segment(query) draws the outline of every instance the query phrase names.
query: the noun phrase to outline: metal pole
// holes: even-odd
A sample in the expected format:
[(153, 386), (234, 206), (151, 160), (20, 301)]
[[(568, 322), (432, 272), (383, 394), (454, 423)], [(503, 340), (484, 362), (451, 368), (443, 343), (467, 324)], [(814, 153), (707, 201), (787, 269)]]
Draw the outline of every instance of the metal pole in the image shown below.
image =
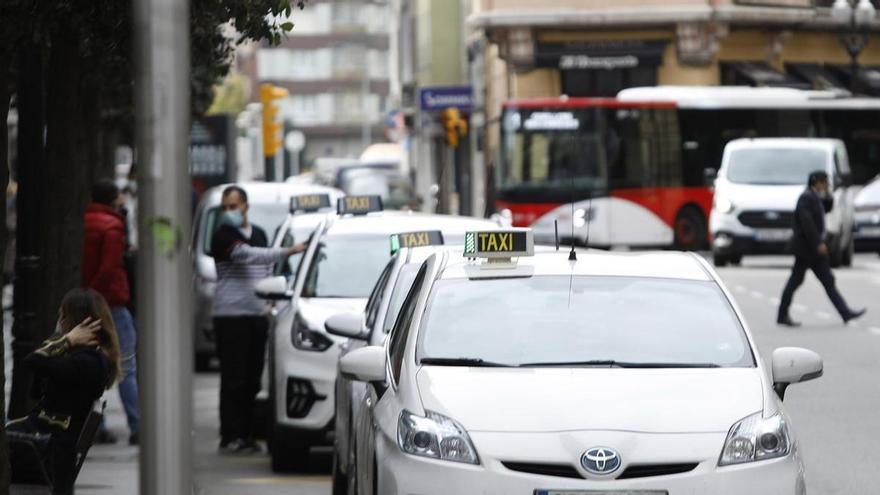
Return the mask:
[(188, 0), (139, 0), (134, 2), (135, 36), (137, 155), (140, 200), (139, 231), (138, 295), (140, 338), (139, 346), (141, 406), (140, 494), (145, 495), (182, 495), (192, 493), (192, 338), (188, 330), (191, 323), (191, 270), (187, 245), (190, 229), (191, 187), (188, 175), (190, 120), (189, 6)]

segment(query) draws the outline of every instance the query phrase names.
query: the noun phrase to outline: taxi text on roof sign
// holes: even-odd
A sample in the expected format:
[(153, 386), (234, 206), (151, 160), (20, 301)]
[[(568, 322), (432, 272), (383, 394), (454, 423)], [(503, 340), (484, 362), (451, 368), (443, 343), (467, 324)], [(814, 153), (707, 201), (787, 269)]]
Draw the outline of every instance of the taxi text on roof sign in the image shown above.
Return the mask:
[(508, 230), (488, 231), (466, 232), (465, 237), (465, 243), (464, 256), (475, 258), (507, 258), (523, 256), (532, 256), (534, 252), (534, 241), (531, 229), (510, 229)]
[(415, 232), (399, 233), (391, 236), (391, 253), (393, 254), (402, 248), (408, 248), (428, 246), (444, 244), (443, 236), (441, 231), (417, 231)]
[(323, 208), (327, 208), (331, 206), (330, 202), (330, 198), (328, 194), (306, 194), (304, 195), (300, 195), (292, 196), (290, 202), (290, 213), (294, 213), (298, 211), (305, 212), (314, 212)]
[(341, 215), (345, 214), (360, 215), (366, 214), (371, 212), (382, 211), (383, 207), (381, 197), (377, 195), (364, 195), (362, 196), (346, 196), (338, 199), (338, 213)]

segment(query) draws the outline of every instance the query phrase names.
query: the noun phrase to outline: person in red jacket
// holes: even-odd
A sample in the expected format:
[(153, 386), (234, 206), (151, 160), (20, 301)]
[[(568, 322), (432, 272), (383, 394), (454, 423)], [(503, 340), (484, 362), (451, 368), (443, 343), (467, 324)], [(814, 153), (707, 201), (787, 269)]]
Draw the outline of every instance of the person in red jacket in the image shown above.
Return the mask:
[[(139, 416), (138, 389), (136, 377), (136, 330), (133, 318), (127, 307), (130, 300), (130, 288), (124, 261), (124, 257), (127, 247), (124, 202), (120, 191), (111, 180), (101, 180), (92, 187), (92, 202), (88, 205), (85, 215), (85, 236), (82, 270), (82, 280), (83, 286), (93, 289), (102, 295), (108, 302), (119, 339), (122, 376), (118, 386), (121, 400), (125, 411), (130, 432), (129, 443), (133, 445), (138, 444), (138, 428)], [(115, 438), (102, 426), (96, 441), (104, 443), (115, 443)]]

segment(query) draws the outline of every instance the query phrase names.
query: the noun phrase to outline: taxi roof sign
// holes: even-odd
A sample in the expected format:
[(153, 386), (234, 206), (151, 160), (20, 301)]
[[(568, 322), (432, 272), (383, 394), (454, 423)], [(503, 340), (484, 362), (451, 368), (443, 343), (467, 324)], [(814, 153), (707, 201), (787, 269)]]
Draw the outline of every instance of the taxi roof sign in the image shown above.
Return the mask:
[(290, 197), (290, 213), (303, 212), (307, 213), (319, 211), (319, 210), (330, 207), (331, 203), (329, 194), (303, 194)]
[(391, 248), (391, 254), (395, 253), (402, 248), (409, 248), (439, 245), (443, 245), (444, 241), (443, 236), (441, 231), (436, 230), (432, 231), (418, 231), (394, 234), (390, 236)]
[(471, 258), (509, 258), (534, 255), (534, 241), (531, 229), (505, 229), (503, 230), (466, 232), (464, 242), (464, 256)]
[(338, 214), (364, 215), (368, 213), (382, 211), (383, 208), (381, 196), (377, 195), (354, 195), (352, 196), (346, 196), (338, 199), (337, 208)]

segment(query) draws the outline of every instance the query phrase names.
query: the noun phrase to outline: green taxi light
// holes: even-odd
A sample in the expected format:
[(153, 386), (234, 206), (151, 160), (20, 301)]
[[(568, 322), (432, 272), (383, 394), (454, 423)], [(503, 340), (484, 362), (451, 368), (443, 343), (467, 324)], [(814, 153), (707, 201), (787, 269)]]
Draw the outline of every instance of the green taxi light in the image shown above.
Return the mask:
[(506, 230), (466, 232), (465, 237), (465, 246), (463, 256), (471, 258), (509, 258), (534, 255), (534, 241), (531, 229), (504, 229)]
[(383, 208), (381, 196), (375, 195), (361, 195), (357, 196), (346, 196), (338, 199), (337, 210), (340, 215), (350, 214), (353, 215), (364, 215), (371, 212), (383, 211)]

